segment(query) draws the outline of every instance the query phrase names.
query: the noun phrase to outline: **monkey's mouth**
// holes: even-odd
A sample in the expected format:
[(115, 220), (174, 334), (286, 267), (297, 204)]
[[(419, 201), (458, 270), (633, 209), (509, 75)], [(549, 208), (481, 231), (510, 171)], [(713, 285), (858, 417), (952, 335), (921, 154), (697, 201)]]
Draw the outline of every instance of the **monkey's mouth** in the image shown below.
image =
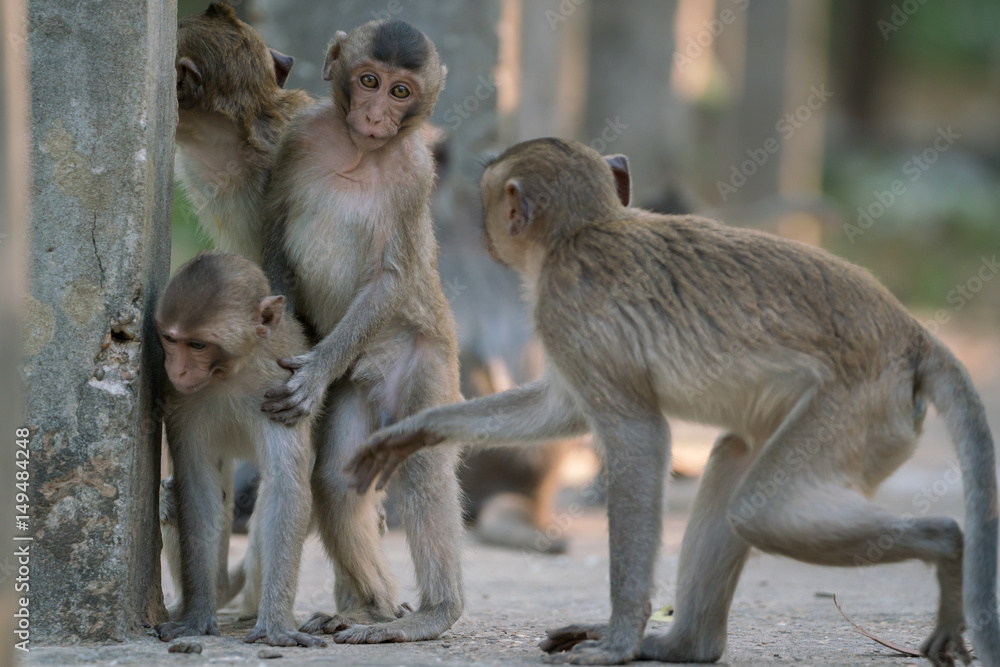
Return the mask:
[(352, 138), (356, 146), (363, 151), (370, 152), (378, 149), (385, 145), (393, 135), (381, 136), (377, 133), (370, 130), (361, 132), (351, 129)]
[(205, 387), (210, 382), (207, 379), (193, 384), (180, 384), (172, 381), (173, 386), (179, 393), (186, 394), (193, 394)]

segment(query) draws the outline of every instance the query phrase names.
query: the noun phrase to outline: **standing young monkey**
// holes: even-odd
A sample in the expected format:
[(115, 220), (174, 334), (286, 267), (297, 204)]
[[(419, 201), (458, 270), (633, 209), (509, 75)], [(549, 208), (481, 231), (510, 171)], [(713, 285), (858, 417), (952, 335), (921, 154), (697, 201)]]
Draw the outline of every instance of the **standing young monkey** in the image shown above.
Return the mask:
[(290, 285), (297, 309), (323, 338), (311, 352), (281, 362), (295, 373), (287, 383), (268, 392), (263, 408), (276, 420), (290, 425), (320, 409), (328, 385), (343, 377), (326, 395), (312, 491), (321, 536), (335, 566), (337, 615), (318, 614), (302, 629), (332, 633), (336, 642), (363, 643), (421, 640), (436, 637), (458, 620), (464, 605), (460, 557), (462, 527), (456, 475), (457, 447), (430, 451), (409, 461), (400, 474), (401, 511), (421, 593), (419, 609), (406, 617), (395, 601), (395, 586), (381, 549), (378, 515), (379, 495), (359, 496), (350, 489), (342, 469), (373, 430), (428, 407), (460, 401), (454, 320), (440, 283), (429, 203), (434, 173), (433, 157), (419, 129), (432, 112), (446, 73), (430, 40), (413, 26), (397, 20), (367, 23), (349, 34), (338, 32), (327, 53), (323, 77), (333, 82), (332, 96), (292, 121), (282, 139), (266, 204), (266, 226), (272, 237), (264, 260), (273, 285)]
[[(418, 414), (374, 435), (351, 465), (359, 490), (384, 483), (400, 461), (430, 445), (467, 440), (483, 432), (491, 443), (560, 437), (591, 429), (602, 443), (607, 457), (612, 613), (609, 625), (575, 625), (552, 631), (542, 646), (558, 663), (615, 664), (637, 657), (672, 662), (718, 661), (726, 646), (728, 610), (750, 546), (819, 565), (863, 565), (867, 547), (892, 528), (894, 543), (880, 562), (920, 559), (935, 565), (941, 592), (936, 627), (921, 649), (936, 666), (967, 658), (961, 633), (967, 622), (979, 659), (986, 665), (1000, 665), (1000, 628), (997, 621), (997, 489), (993, 443), (980, 399), (961, 364), (866, 272), (819, 249), (694, 217), (665, 216), (626, 207), (629, 180), (624, 157), (606, 158), (577, 143), (548, 139), (514, 145), (489, 167), (482, 178), (486, 243), (494, 258), (517, 269), (525, 279), (538, 331), (551, 365), (546, 378), (511, 391)], [(670, 456), (666, 414), (729, 429), (713, 449), (681, 548), (674, 621), (668, 633), (641, 638), (649, 616), (653, 567), (660, 541), (663, 476)], [(928, 400), (938, 408), (957, 447), (965, 483), (966, 540), (954, 519), (927, 517), (903, 519), (869, 502), (880, 483), (913, 452)], [(730, 359), (729, 371), (706, 387), (706, 368)], [(769, 500), (762, 506), (749, 500), (764, 488)]]
[(308, 349), (299, 323), (285, 313), (284, 297), (273, 295), (260, 268), (243, 257), (205, 252), (183, 266), (171, 280), (157, 304), (156, 323), (165, 354), (171, 387), (166, 391), (165, 425), (174, 466), (177, 520), (180, 543), (180, 575), (183, 598), (177, 619), (157, 626), (158, 636), (165, 641), (188, 635), (219, 634), (215, 614), (219, 533), (228, 523), (221, 474), (234, 457), (256, 460), (263, 473), (249, 551), (254, 554), (247, 576), (261, 592), (257, 624), (244, 641), (264, 640), (271, 645), (322, 645), (315, 637), (296, 631), (293, 607), (303, 542), (307, 531), (311, 504), (308, 480), (312, 460), (309, 419), (293, 427), (275, 424), (259, 413), (265, 389), (288, 376), (276, 360)]

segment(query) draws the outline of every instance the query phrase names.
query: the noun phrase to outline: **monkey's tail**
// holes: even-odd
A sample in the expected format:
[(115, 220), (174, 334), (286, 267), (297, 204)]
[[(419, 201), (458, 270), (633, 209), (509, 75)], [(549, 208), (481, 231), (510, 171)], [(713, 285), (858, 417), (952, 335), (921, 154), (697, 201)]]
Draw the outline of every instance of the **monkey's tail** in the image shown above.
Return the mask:
[(979, 660), (985, 665), (1000, 665), (1000, 625), (997, 602), (998, 520), (997, 482), (993, 439), (986, 419), (984, 407), (964, 367), (939, 341), (929, 338), (927, 347), (922, 355), (917, 368), (918, 383), (944, 419), (948, 433), (956, 445), (963, 479), (965, 510), (965, 522), (963, 560), (963, 604), (966, 622)]

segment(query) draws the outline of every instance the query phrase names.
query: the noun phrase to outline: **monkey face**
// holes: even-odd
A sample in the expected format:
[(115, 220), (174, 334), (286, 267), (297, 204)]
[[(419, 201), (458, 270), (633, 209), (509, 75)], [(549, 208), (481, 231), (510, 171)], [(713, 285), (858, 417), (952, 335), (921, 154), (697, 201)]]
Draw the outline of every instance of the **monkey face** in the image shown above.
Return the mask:
[(352, 141), (360, 150), (368, 152), (377, 150), (397, 134), (402, 123), (420, 101), (421, 93), (416, 77), (408, 69), (385, 66), (379, 63), (368, 62), (352, 70), (350, 85), (351, 93), (347, 121)]
[(168, 376), (175, 389), (181, 393), (188, 394), (196, 392), (208, 385), (212, 380), (214, 375), (221, 375), (225, 355), (217, 344), (187, 336), (176, 326), (159, 329), (159, 335), (166, 357), (165, 364)]
[(166, 358), (165, 365), (170, 381), (179, 392), (187, 394), (196, 392), (215, 382), (229, 379), (240, 373), (259, 346), (259, 342), (272, 336), (281, 321), (284, 307), (284, 296), (266, 296), (269, 289), (266, 277), (256, 264), (240, 256), (220, 253), (203, 253), (181, 267), (165, 288), (157, 304), (155, 323)]

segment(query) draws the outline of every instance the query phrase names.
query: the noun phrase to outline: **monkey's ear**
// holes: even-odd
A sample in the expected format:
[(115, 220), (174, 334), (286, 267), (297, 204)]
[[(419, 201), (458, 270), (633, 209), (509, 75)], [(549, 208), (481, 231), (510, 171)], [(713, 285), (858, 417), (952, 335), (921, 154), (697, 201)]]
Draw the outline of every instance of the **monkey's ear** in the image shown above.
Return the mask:
[(510, 235), (515, 236), (521, 233), (532, 222), (532, 210), (531, 203), (526, 195), (520, 182), (516, 179), (509, 179), (505, 186), (505, 215), (508, 222)]
[(621, 154), (617, 154), (603, 157), (611, 168), (615, 181), (618, 196), (623, 206), (629, 207), (631, 199), (631, 179), (627, 157)]
[(280, 322), (284, 311), (284, 296), (268, 296), (263, 299), (260, 304), (256, 327), (256, 333), (261, 338), (267, 338), (273, 334)]
[(275, 71), (277, 83), (279, 87), (283, 88), (294, 63), (294, 57), (282, 53), (272, 48), (269, 49), (274, 61)]
[(343, 31), (337, 31), (333, 39), (328, 46), (323, 71), (323, 79), (327, 81), (332, 81), (332, 70), (334, 61), (339, 57), (343, 42), (348, 35)]
[(212, 2), (204, 13), (208, 16), (217, 16), (229, 19), (235, 19), (237, 18), (234, 7), (225, 2)]
[(177, 77), (177, 100), (180, 109), (190, 109), (198, 105), (204, 94), (203, 79), (199, 69), (195, 63), (188, 57), (183, 57), (178, 60), (176, 65)]

